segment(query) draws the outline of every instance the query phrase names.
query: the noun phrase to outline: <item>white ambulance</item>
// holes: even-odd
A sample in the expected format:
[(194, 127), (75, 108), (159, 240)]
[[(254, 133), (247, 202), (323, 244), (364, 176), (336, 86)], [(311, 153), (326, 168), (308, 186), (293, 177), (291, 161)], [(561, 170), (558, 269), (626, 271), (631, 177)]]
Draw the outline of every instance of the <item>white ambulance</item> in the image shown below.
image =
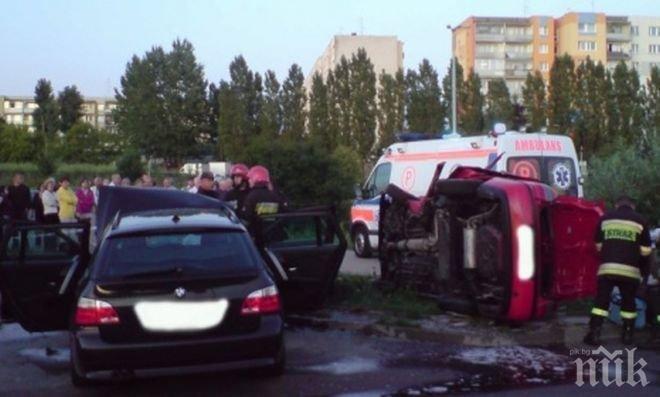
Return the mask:
[(391, 183), (416, 196), (425, 195), (438, 164), (445, 162), (440, 177), (445, 179), (459, 165), (485, 168), (494, 163), (493, 170), (540, 180), (557, 190), (560, 194), (564, 194), (582, 197), (582, 182), (577, 155), (571, 138), (567, 136), (542, 133), (501, 132), (488, 135), (463, 137), (457, 135), (438, 139), (405, 139), (388, 147), (378, 161), (354, 202), (351, 209), (351, 231), (356, 255), (367, 258), (378, 246), (378, 217), (380, 193)]

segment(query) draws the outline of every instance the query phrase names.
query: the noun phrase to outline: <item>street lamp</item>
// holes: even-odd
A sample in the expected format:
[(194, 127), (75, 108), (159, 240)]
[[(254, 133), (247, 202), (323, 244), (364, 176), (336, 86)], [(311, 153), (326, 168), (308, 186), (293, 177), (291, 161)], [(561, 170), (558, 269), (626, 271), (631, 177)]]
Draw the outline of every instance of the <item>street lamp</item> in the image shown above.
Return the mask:
[(452, 75), (452, 100), (452, 134), (457, 134), (457, 125), (456, 89), (456, 76), (455, 53), (455, 47), (454, 30), (449, 24), (445, 27), (451, 31), (452, 37), (451, 67)]

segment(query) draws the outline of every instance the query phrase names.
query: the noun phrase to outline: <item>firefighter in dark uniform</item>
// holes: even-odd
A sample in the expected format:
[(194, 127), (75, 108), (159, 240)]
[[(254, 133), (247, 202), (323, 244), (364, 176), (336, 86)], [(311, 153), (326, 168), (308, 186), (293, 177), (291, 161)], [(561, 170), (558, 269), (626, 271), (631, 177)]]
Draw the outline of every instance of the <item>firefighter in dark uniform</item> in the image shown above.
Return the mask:
[(282, 195), (270, 189), (269, 187), (271, 183), (269, 172), (265, 167), (257, 165), (251, 168), (248, 173), (248, 177), (250, 190), (239, 213), (246, 222), (253, 236), (259, 216), (276, 214), (283, 211), (285, 207), (285, 201)]
[(224, 199), (225, 202), (236, 211), (240, 211), (249, 192), (249, 188), (247, 176), (249, 171), (247, 165), (239, 163), (232, 166), (230, 171), (230, 175), (232, 182), (232, 189), (227, 194)]
[(649, 229), (643, 217), (636, 212), (633, 200), (623, 195), (616, 202), (616, 209), (605, 214), (601, 219), (598, 226), (595, 239), (597, 248), (600, 253), (601, 263), (598, 270), (598, 289), (596, 299), (591, 312), (590, 329), (584, 339), (585, 343), (596, 346), (601, 344), (600, 339), (601, 328), (604, 320), (608, 315), (611, 291), (616, 286), (620, 291), (622, 298), (620, 315), (623, 321), (622, 340), (624, 344), (632, 344), (635, 320), (637, 315), (635, 301), (636, 294), (641, 281), (649, 274), (648, 262), (651, 252), (651, 245)]

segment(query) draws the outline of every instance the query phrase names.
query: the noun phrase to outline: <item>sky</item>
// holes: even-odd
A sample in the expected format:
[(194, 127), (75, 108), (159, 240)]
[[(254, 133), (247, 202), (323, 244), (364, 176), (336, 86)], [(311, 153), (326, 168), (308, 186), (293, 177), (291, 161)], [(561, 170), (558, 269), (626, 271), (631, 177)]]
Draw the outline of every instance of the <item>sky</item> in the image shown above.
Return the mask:
[(262, 73), (269, 69), (274, 70), (281, 82), (292, 63), (298, 63), (306, 75), (335, 34), (396, 35), (404, 44), (404, 68), (414, 68), (426, 57), (444, 75), (451, 53), (451, 35), (446, 25), (456, 26), (469, 16), (521, 16), (538, 15), (559, 16), (568, 11), (589, 12), (593, 11), (616, 15), (660, 15), (658, 0), (434, 0), (352, 0), (260, 0), (114, 0), (0, 0), (0, 95), (32, 95), (38, 78), (48, 78), (57, 92), (67, 85), (75, 84), (84, 96), (112, 96), (130, 58), (135, 54), (142, 55), (155, 45), (169, 49), (175, 38), (188, 39), (194, 46), (197, 59), (204, 67), (206, 78), (210, 83), (228, 78), (228, 66), (235, 56), (242, 53), (252, 70)]

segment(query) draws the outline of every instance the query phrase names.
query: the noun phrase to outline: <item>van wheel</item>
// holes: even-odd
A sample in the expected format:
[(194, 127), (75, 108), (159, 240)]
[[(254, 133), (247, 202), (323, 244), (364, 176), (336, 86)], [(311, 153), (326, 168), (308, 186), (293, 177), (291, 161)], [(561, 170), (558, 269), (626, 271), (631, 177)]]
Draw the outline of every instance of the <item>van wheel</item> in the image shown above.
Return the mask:
[(359, 226), (354, 229), (353, 235), (353, 239), (354, 251), (356, 255), (361, 258), (367, 258), (371, 257), (372, 252), (372, 248), (370, 244), (368, 230), (363, 226)]

